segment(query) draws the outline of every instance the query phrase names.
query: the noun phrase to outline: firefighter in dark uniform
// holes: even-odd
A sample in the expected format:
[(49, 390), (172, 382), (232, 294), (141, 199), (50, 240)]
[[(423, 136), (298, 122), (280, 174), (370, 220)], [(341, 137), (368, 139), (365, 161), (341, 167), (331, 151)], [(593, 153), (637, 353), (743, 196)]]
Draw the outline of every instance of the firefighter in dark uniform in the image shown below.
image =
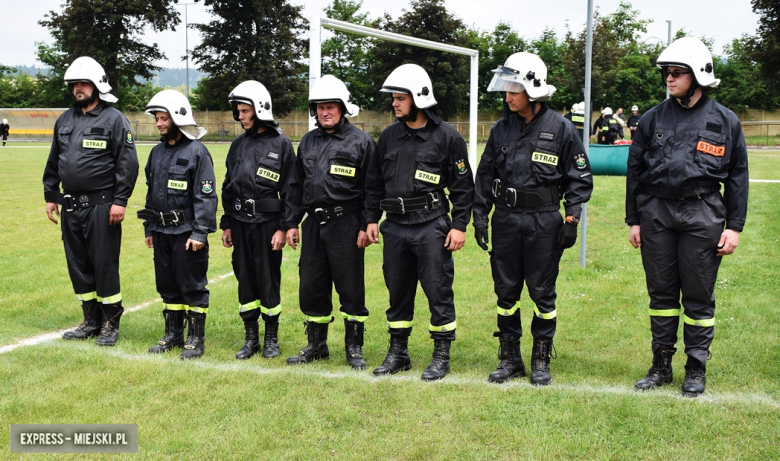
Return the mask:
[(643, 115), (631, 145), (628, 162), (626, 204), (626, 223), (630, 226), (629, 241), (636, 248), (640, 246), (650, 300), (649, 309), (652, 338), (653, 363), (645, 378), (636, 383), (637, 390), (646, 390), (672, 382), (672, 357), (676, 351), (678, 325), (682, 314), (685, 350), (687, 360), (682, 392), (683, 396), (696, 397), (705, 391), (706, 363), (714, 333), (715, 300), (714, 289), (721, 258), (735, 251), (746, 219), (748, 194), (748, 173), (746, 147), (740, 123), (735, 114), (707, 96), (704, 90), (717, 87), (720, 81), (714, 77), (711, 54), (698, 38), (686, 37), (677, 40), (661, 53), (657, 62), (671, 97)]
[(371, 243), (366, 234), (366, 220), (364, 214), (364, 190), (369, 161), (376, 151), (376, 144), (369, 135), (350, 124), (345, 117), (355, 117), (359, 111), (344, 83), (332, 75), (324, 75), (313, 87), (309, 96), (310, 113), (317, 121), (317, 129), (304, 135), (299, 146), (297, 160), (285, 210), (285, 220), (293, 226), (287, 232), (287, 243), (295, 250), (299, 239), (298, 225), (306, 212), (308, 217), (303, 221), (303, 240), (299, 271), (300, 278), (299, 301), (301, 310), (306, 317), (305, 326), (309, 343), (296, 355), (287, 359), (288, 364), (304, 363), (329, 357), (327, 344), (328, 326), (332, 321), (332, 294), (334, 285), (339, 297), (341, 315), (344, 319), (346, 359), (352, 368), (362, 370), (367, 366), (362, 354), (364, 328), (369, 312), (365, 305), (364, 250)]
[(3, 119), (1, 124), (0, 125), (0, 137), (2, 138), (2, 142), (3, 148), (6, 144), (7, 140), (10, 133), (10, 126), (7, 119)]
[(578, 132), (581, 140), (584, 132), (585, 112), (585, 102), (581, 102), (573, 105), (571, 111), (564, 115), (564, 119), (565, 118), (573, 123)]
[[(127, 202), (132, 193), (138, 174), (138, 160), (129, 122), (118, 110), (106, 104), (117, 102), (102, 66), (90, 57), (79, 57), (67, 68), (64, 79), (77, 103), (58, 118), (54, 128), (54, 138), (43, 176), (44, 193), (48, 218), (56, 224), (60, 216), (63, 242), (70, 277), (74, 290), (82, 304), (84, 320), (76, 329), (64, 332), (64, 339), (84, 339), (97, 335), (97, 345), (112, 346), (116, 343), (123, 309), (119, 275), (119, 259), (121, 240), (121, 223), (124, 219)], [(62, 216), (58, 210), (58, 205), (64, 206)]]
[(628, 119), (627, 125), (629, 128), (632, 141), (633, 140), (641, 118), (638, 111), (638, 106), (635, 105), (631, 107), (632, 113)]
[(595, 122), (593, 131), (597, 136), (597, 140), (598, 144), (607, 145), (612, 145), (618, 139), (618, 130), (622, 128), (613, 116), (613, 112), (611, 108), (607, 107), (600, 112), (602, 116)]
[(235, 120), (240, 122), (245, 131), (232, 142), (226, 160), (227, 172), (222, 188), (222, 201), (225, 212), (220, 223), (223, 245), (228, 248), (233, 247), (232, 260), (234, 272), (238, 280), (239, 311), (245, 327), (245, 345), (235, 354), (238, 360), (248, 359), (260, 350), (258, 321), (261, 316), (265, 323), (262, 354), (266, 359), (279, 356), (278, 338), (279, 318), (281, 311), (280, 289), (282, 252), (285, 242), (285, 232), (291, 227), (281, 219), (295, 160), (295, 154), (290, 140), (284, 135), (273, 118), (271, 96), (261, 83), (249, 80), (239, 84), (229, 96)]
[[(454, 261), (451, 253), (463, 247), (473, 199), (473, 177), (468, 161), (465, 141), (455, 130), (439, 118), (430, 78), (423, 68), (414, 64), (405, 64), (395, 69), (385, 81), (381, 91), (392, 93), (393, 107), (398, 121), (384, 130), (379, 138), (377, 155), (367, 181), (368, 235), (373, 242), (378, 242), (377, 222), (385, 210), (387, 216), (381, 227), (384, 243), (383, 272), (391, 301), (387, 314), (390, 339), (389, 350), (383, 364), (373, 371), (374, 375), (394, 374), (412, 368), (408, 351), (408, 339), (412, 329), (416, 289), (419, 281), (428, 299), (431, 316), (429, 331), (434, 343), (432, 360), (421, 378), (427, 381), (442, 379), (449, 371), (450, 348), (457, 326), (453, 296)], [(452, 205), (452, 222), (448, 214), (450, 201)], [(449, 201), (444, 189), (449, 191)]]
[[(145, 171), (148, 189), (145, 208), (136, 214), (144, 220), (145, 242), (148, 248), (153, 248), (156, 285), (164, 304), (165, 335), (156, 345), (149, 348), (149, 353), (162, 353), (183, 345), (182, 360), (203, 356), (205, 345), (205, 322), (209, 304), (209, 291), (206, 287), (209, 250), (207, 235), (216, 231), (217, 198), (213, 165), (209, 151), (199, 140), (207, 131), (196, 125), (189, 102), (183, 94), (175, 90), (163, 90), (154, 96), (147, 105), (146, 112), (154, 116), (163, 141), (154, 147), (149, 155)], [(186, 345), (183, 338), (185, 317), (188, 324), (188, 336)]]
[[(475, 236), (479, 246), (485, 251), (489, 242), (487, 228), (491, 209), (495, 205), (492, 223), (493, 250), (490, 257), (497, 302), (497, 316), (500, 363), (497, 370), (489, 375), (489, 382), (500, 383), (527, 374), (520, 354), (521, 318), (518, 304), (524, 281), (535, 306), (531, 329), (533, 339), (530, 382), (535, 385), (548, 385), (551, 379), (549, 365), (557, 323), (556, 294), (555, 286), (562, 252), (575, 244), (582, 204), (589, 200), (592, 190), (592, 176), (582, 141), (574, 127), (546, 104), (556, 89), (546, 83), (547, 68), (538, 56), (522, 52), (511, 55), (497, 70), (487, 90), (505, 92), (504, 117), (494, 125), (477, 170), (474, 209)], [(564, 201), (565, 220), (559, 211), (561, 197)]]

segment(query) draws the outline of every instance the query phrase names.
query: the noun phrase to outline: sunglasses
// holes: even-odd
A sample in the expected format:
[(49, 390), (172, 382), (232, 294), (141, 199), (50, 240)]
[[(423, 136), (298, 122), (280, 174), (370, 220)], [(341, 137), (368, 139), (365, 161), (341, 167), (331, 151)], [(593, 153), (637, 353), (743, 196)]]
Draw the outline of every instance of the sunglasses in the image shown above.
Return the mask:
[(693, 73), (689, 71), (669, 70), (668, 68), (664, 68), (661, 70), (663, 77), (665, 81), (670, 75), (675, 79), (679, 78), (681, 75)]

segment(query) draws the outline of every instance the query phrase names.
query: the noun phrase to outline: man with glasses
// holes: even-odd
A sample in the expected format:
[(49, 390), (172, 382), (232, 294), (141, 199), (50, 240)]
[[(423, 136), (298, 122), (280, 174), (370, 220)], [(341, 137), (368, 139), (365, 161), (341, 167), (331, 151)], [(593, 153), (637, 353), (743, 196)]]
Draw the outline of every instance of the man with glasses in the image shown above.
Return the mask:
[(686, 37), (676, 41), (660, 54), (657, 63), (671, 97), (643, 115), (635, 132), (628, 160), (626, 204), (626, 223), (630, 226), (629, 241), (636, 249), (640, 246), (650, 300), (649, 309), (652, 338), (653, 363), (645, 378), (636, 383), (636, 390), (647, 390), (672, 382), (672, 358), (676, 350), (678, 324), (682, 313), (685, 350), (687, 356), (686, 373), (682, 388), (683, 396), (696, 397), (705, 391), (705, 366), (714, 334), (715, 284), (722, 256), (732, 254), (737, 247), (747, 214), (748, 178), (746, 147), (739, 120), (735, 114), (706, 95), (706, 90), (717, 87), (721, 80), (715, 78), (710, 52), (698, 38)]

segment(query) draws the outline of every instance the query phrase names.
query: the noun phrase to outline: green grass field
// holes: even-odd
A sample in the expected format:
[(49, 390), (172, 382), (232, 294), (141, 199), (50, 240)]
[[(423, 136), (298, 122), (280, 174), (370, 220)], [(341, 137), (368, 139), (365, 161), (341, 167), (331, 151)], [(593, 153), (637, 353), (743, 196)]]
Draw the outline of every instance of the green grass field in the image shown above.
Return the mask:
[[(674, 357), (675, 379), (670, 387), (647, 393), (633, 392), (633, 384), (645, 374), (651, 359), (646, 290), (639, 251), (629, 246), (623, 221), (624, 177), (598, 177), (589, 207), (587, 267), (579, 268), (579, 244), (564, 254), (558, 284), (557, 358), (551, 362), (553, 385), (535, 389), (523, 378), (504, 385), (488, 385), (487, 376), (496, 367), (495, 304), (488, 258), (470, 237), (465, 248), (456, 253), (455, 293), (459, 328), (452, 350), (452, 371), (442, 382), (426, 383), (418, 379), (430, 358), (432, 343), (427, 336), (428, 310), (422, 291), (418, 290), (417, 315), (410, 345), (413, 370), (392, 377), (374, 378), (369, 371), (383, 361), (388, 339), (384, 314), (389, 302), (381, 273), (381, 248), (373, 245), (366, 252), (368, 320), (364, 352), (370, 370), (353, 372), (344, 360), (342, 322), (331, 325), (331, 360), (298, 367), (287, 367), (284, 359), (306, 343), (298, 305), (297, 252), (284, 248), (280, 358), (236, 361), (233, 356), (243, 343), (243, 326), (238, 315), (235, 277), (230, 276), (230, 250), (221, 247), (218, 236), (211, 236), (211, 306), (207, 322), (206, 354), (201, 360), (181, 362), (176, 353), (153, 357), (145, 351), (163, 335), (162, 306), (154, 286), (152, 252), (144, 247), (141, 222), (134, 217), (147, 191), (143, 180), (139, 181), (123, 227), (121, 270), (125, 307), (148, 305), (123, 316), (118, 346), (100, 349), (92, 342), (49, 341), (0, 354), (0, 419), (4, 425), (29, 423), (138, 424), (139, 452), (133, 459), (645, 459), (778, 459), (780, 455), (780, 336), (778, 314), (780, 259), (780, 183), (751, 183), (748, 221), (736, 254), (723, 260), (717, 285), (716, 337), (708, 366), (706, 394), (695, 400), (679, 397), (685, 359), (682, 351)], [(49, 148), (30, 146), (0, 148), (0, 346), (77, 325), (82, 316), (68, 279), (59, 228), (46, 220), (40, 180)], [(751, 178), (780, 180), (780, 151), (750, 151)], [(210, 145), (219, 178), (223, 177), (227, 145)], [(531, 302), (524, 292), (521, 303), (524, 325), (531, 325)], [(7, 437), (0, 437), (0, 458), (33, 458), (9, 453)], [(529, 362), (530, 334), (522, 339), (522, 355)], [(151, 145), (138, 145), (142, 167)], [(79, 455), (36, 455), (45, 458), (83, 458)], [(91, 455), (103, 459), (118, 459), (118, 455)]]

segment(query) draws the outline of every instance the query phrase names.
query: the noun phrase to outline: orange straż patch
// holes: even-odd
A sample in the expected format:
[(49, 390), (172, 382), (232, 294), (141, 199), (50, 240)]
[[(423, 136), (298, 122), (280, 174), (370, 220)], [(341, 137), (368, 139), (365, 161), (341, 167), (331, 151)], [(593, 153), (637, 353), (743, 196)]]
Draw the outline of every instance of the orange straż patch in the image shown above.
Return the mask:
[(725, 146), (716, 146), (700, 140), (697, 144), (696, 149), (701, 152), (715, 156), (720, 157), (724, 156), (725, 152)]

